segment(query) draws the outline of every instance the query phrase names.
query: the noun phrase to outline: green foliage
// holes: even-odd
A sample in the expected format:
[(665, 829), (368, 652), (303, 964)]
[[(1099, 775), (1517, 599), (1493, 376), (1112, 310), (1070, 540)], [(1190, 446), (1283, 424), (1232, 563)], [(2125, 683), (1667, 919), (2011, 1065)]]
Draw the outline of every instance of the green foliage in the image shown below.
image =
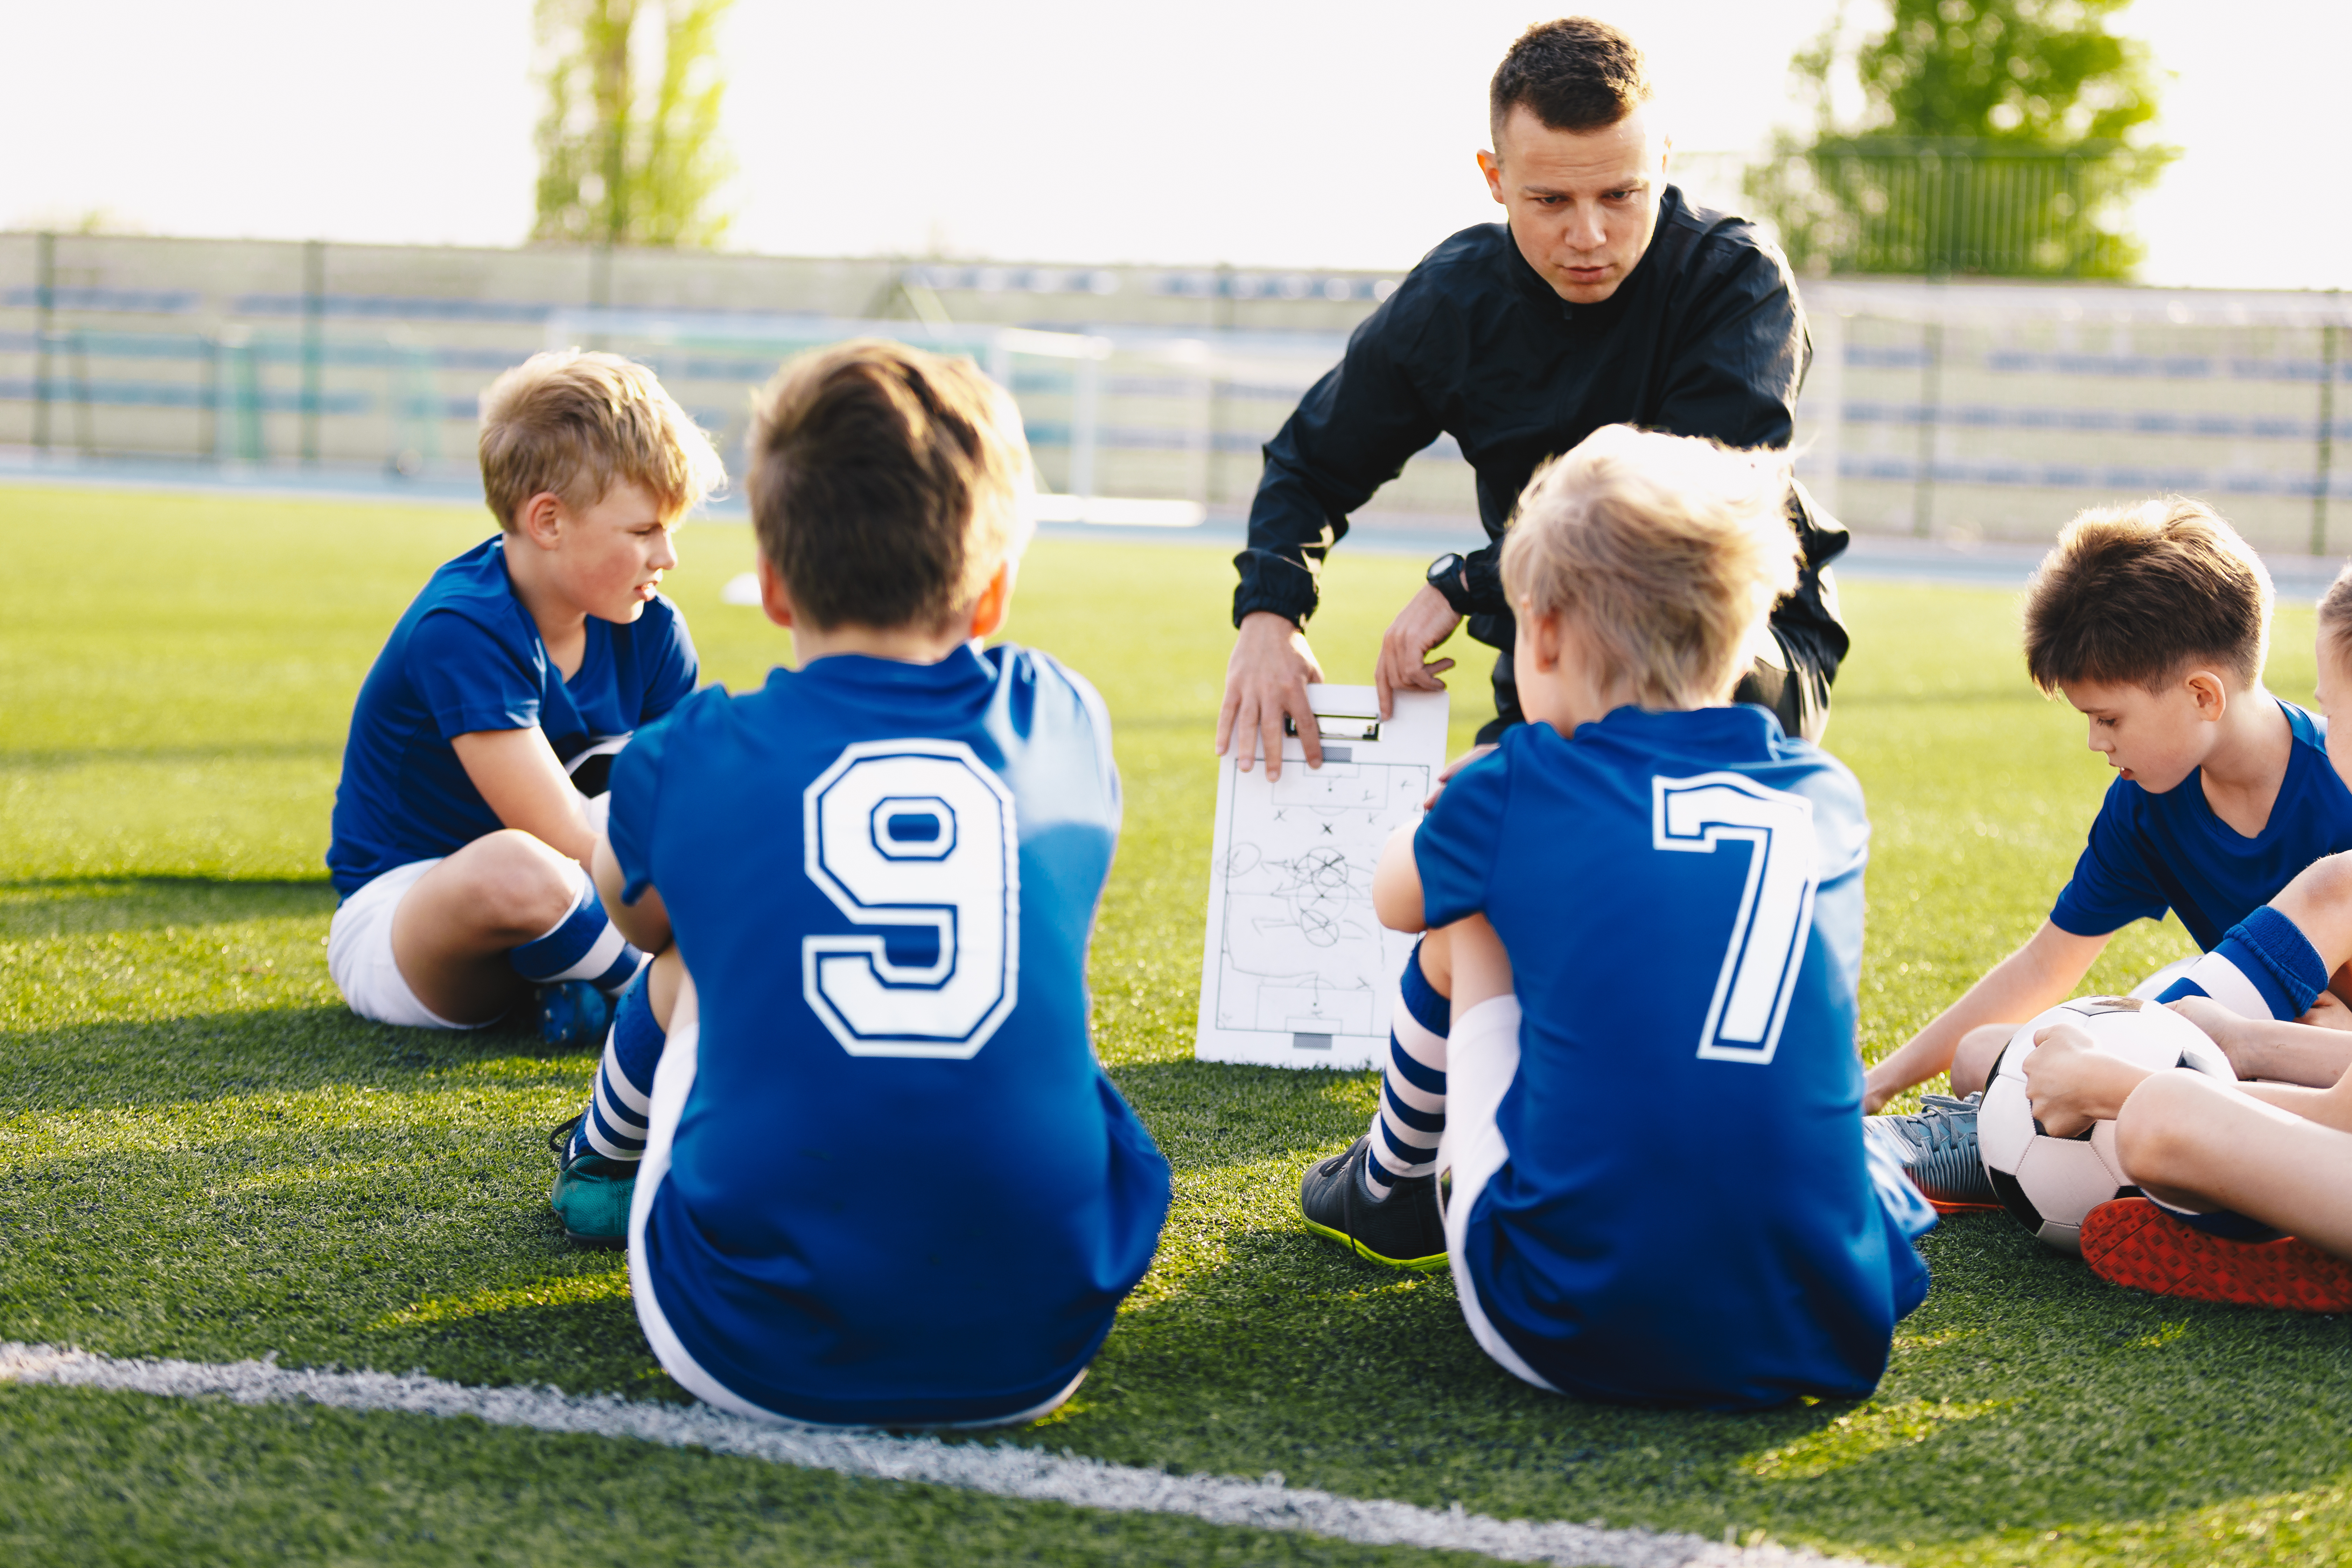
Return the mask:
[[(717, 30), (732, 0), (539, 0), (537, 15), (541, 49), (553, 57), (544, 75), (549, 103), (535, 137), (541, 158), (533, 239), (668, 247), (716, 245), (730, 219), (713, 209), (713, 196), (733, 168), (717, 141), (725, 85), (716, 52)], [(644, 103), (645, 53), (656, 36), (660, 43), (658, 73), (648, 105)]]
[[(0, 513), (0, 546), (62, 562), (0, 627), (0, 1338), (213, 1361), (256, 1356), (677, 1400), (635, 1323), (624, 1258), (568, 1248), (549, 1210), (545, 1129), (582, 1102), (596, 1064), (505, 1029), (462, 1037), (362, 1024), (339, 1004), (320, 946), (334, 900), (319, 866), (344, 719), (367, 662), (426, 572), (490, 530), (478, 512), (16, 489)], [(1360, 1132), (1375, 1102), (1372, 1075), (1232, 1068), (1191, 1059), (1213, 779), (1209, 737), (1230, 635), (1224, 550), (1046, 541), (1026, 561), (1009, 630), (1092, 676), (1112, 711), (1129, 815), (1090, 960), (1096, 1036), (1110, 1071), (1175, 1166), (1175, 1204), (1156, 1259), (1071, 1406), (1006, 1440), (1184, 1472), (1284, 1473), (1291, 1484), (1513, 1517), (1635, 1523), (1919, 1564), (2305, 1564), (2352, 1557), (2352, 1345), (2345, 1321), (2168, 1301), (2107, 1288), (1996, 1214), (1947, 1220), (1926, 1242), (1936, 1282), (1872, 1399), (1733, 1417), (1586, 1405), (1519, 1385), (1475, 1350), (1446, 1279), (1404, 1278), (1359, 1263), (1299, 1227), (1293, 1197), (1302, 1168)], [(1289, 1537), (788, 1471), (737, 1458), (450, 1421), (0, 1386), (0, 1558), (25, 1563), (1433, 1562)], [(1881, 1057), (2033, 929), (2071, 866), (2107, 776), (2072, 712), (2026, 685), (2009, 595), (1855, 583), (1844, 589), (1855, 650), (1841, 675), (1828, 742), (1863, 780), (1874, 822), (1862, 1010), (1864, 1055)], [(712, 675), (741, 687), (783, 652), (783, 635), (718, 592), (752, 556), (748, 529), (688, 528), (673, 588)], [(1312, 635), (1335, 679), (1360, 679), (1420, 565), (1340, 550)], [(2187, 948), (2174, 924), (2122, 932), (2085, 984), (2114, 989)], [(2268, 681), (2290, 699), (2310, 693), (2312, 616), (2282, 611)], [(1483, 658), (1454, 680), (1457, 745), (1480, 715)]]
[(1814, 100), (1816, 125), (1809, 142), (1782, 132), (1770, 162), (1749, 172), (1748, 193), (1777, 225), (1792, 262), (1809, 270), (2092, 277), (2127, 277), (2143, 256), (2126, 222), (2130, 198), (2152, 184), (2179, 152), (2146, 141), (2158, 111), (2157, 69), (2146, 44), (2107, 30), (2130, 0), (1889, 0), (1888, 27), (1861, 45), (1852, 63), (1867, 106), (1857, 122), (1841, 127), (1832, 110), (1832, 79), (1843, 68), (1843, 8), (1818, 41), (1793, 59), (1791, 72)]

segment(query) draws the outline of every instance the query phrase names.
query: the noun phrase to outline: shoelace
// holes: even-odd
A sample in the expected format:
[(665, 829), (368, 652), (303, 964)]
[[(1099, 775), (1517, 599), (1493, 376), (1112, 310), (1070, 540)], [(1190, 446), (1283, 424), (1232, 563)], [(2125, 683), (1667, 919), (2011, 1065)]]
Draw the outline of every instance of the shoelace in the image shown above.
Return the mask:
[(1963, 1148), (1967, 1138), (1958, 1126), (1962, 1112), (1972, 1118), (1979, 1103), (1976, 1096), (1965, 1100), (1943, 1095), (1928, 1094), (1922, 1097), (1922, 1110), (1916, 1120), (1927, 1140), (1929, 1153)]

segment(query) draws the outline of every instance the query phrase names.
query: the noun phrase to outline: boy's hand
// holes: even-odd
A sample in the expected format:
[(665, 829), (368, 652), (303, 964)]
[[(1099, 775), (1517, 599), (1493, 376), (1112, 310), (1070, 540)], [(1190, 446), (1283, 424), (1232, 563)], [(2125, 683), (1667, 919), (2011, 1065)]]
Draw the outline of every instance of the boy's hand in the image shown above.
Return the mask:
[(2220, 1047), (2241, 1079), (2258, 1075), (2252, 1072), (2243, 1054), (2250, 1042), (2246, 1027), (2247, 1020), (2208, 996), (2186, 996), (2165, 1005), (2185, 1018)]
[(1477, 745), (1446, 764), (1438, 776), (1436, 784), (1422, 805), (1424, 811), (1433, 808), (1441, 795), (1445, 785), (1455, 774), (1473, 763), (1496, 750), (1497, 746), (1492, 742)]
[(2022, 1065), (2033, 1115), (2049, 1136), (2071, 1138), (2097, 1121), (2114, 1119), (2134, 1087), (2149, 1074), (2119, 1058), (2099, 1052), (2087, 1034), (2074, 1025), (2057, 1025), (2035, 1033), (2035, 1049), (2026, 1055)]

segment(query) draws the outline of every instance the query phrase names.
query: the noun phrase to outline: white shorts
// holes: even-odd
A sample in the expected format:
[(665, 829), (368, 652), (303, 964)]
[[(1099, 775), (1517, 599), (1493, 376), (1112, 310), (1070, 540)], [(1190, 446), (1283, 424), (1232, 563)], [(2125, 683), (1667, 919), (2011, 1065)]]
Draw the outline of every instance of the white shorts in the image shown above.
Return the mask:
[(1536, 1387), (1558, 1393), (1500, 1334), (1485, 1311), (1466, 1265), (1465, 1244), (1470, 1214), (1486, 1184), (1508, 1159), (1509, 1150), (1494, 1119), (1518, 1069), (1521, 1009), (1514, 994), (1490, 998), (1455, 1016), (1447, 1044), (1447, 1120), (1436, 1160), (1437, 1170), (1453, 1173), (1444, 1217), (1448, 1254), (1461, 1310), (1477, 1345), (1504, 1369)]
[(331, 975), (352, 1012), (373, 1022), (401, 1026), (460, 1030), (488, 1026), (453, 1023), (432, 1012), (418, 1000), (395, 963), (392, 942), (394, 912), (408, 889), (440, 861), (438, 858), (407, 863), (378, 876), (344, 900), (332, 917), (328, 942), (328, 964)]

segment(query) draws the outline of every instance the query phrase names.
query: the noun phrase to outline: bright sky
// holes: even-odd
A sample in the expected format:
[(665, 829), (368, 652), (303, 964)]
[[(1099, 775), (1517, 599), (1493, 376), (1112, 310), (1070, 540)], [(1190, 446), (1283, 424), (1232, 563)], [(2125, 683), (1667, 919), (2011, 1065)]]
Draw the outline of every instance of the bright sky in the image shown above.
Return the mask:
[[(1454, 228), (1493, 216), (1470, 155), (1484, 142), (1484, 83), (1517, 28), (1549, 12), (1530, 0), (1194, 0), (1182, 6), (1085, 0), (905, 0), (864, 6), (740, 0), (726, 37), (736, 247), (800, 255), (947, 252), (1005, 258), (1402, 268)], [(516, 244), (530, 225), (537, 96), (530, 0), (407, 0), (393, 7), (256, 0), (215, 6), (174, 0), (0, 0), (8, 65), (0, 100), (0, 227), (73, 223), (96, 208), (148, 233), (488, 245)], [(2352, 285), (2352, 179), (2346, 175), (2340, 70), (2352, 53), (2352, 7), (2338, 0), (2139, 0), (2125, 18), (2173, 73), (2161, 133), (2188, 151), (2139, 209), (2151, 282), (2238, 287)], [(1679, 147), (1748, 153), (1796, 118), (1784, 64), (1825, 22), (1835, 0), (1591, 0), (1649, 51)]]

